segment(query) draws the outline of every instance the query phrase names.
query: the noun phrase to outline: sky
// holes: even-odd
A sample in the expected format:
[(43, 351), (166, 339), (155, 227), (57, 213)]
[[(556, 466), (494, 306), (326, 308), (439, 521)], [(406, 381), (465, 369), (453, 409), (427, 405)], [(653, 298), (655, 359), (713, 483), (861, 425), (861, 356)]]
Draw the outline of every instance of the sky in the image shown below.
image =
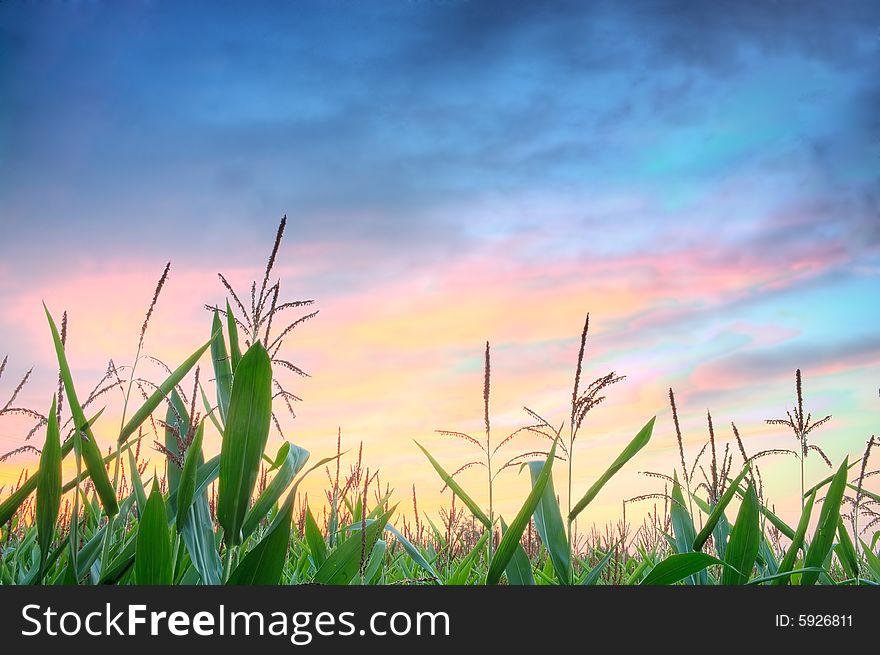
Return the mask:
[[(218, 271), (241, 290), (260, 278), (281, 215), (289, 220), (275, 270), (285, 299), (314, 299), (318, 316), (297, 328), (283, 353), (312, 376), (279, 375), (302, 400), (284, 433), (318, 458), (333, 454), (338, 428), (346, 448), (364, 444), (364, 459), (407, 506), (413, 484), (429, 512), (451, 500), (413, 440), (418, 439), (451, 471), (477, 454), (434, 429), (481, 432), (484, 343), (491, 342), (493, 440), (529, 422), (524, 405), (558, 423), (566, 419), (583, 317), (592, 316), (583, 376), (590, 380), (613, 370), (626, 377), (588, 419), (576, 446), (573, 487), (579, 497), (648, 419), (658, 416), (653, 440), (582, 515), (599, 523), (619, 517), (622, 499), (663, 487), (639, 471), (671, 473), (679, 457), (666, 393), (675, 388), (689, 460), (707, 439), (706, 412), (711, 409), (720, 443), (731, 439), (734, 420), (749, 452), (794, 446), (793, 436), (763, 420), (783, 416), (794, 401), (794, 371), (803, 369), (808, 410), (834, 419), (813, 435), (834, 462), (862, 450), (880, 417), (880, 6), (874, 2), (517, 2), (401, 0), (368, 3), (328, 0), (321, 2), (0, 2), (0, 357), (9, 354), (0, 403), (30, 367), (35, 371), (16, 403), (48, 409), (57, 372), (41, 301), (56, 315), (70, 313), (68, 351), (79, 387), (92, 388), (110, 360), (129, 366), (156, 281), (170, 259), (171, 273), (147, 332), (145, 352), (178, 363), (208, 337), (211, 317), (203, 305), (227, 300)], [(797, 505), (797, 462), (769, 457), (763, 464), (768, 498), (790, 519)], [(528, 476), (511, 469), (498, 478), (497, 507), (511, 516), (529, 489)], [(0, 452), (22, 445), (26, 426), (7, 416), (0, 419)], [(0, 485), (12, 483), (37, 458), (26, 454), (0, 464)], [(122, 406), (114, 396), (97, 437), (112, 443)], [(485, 503), (484, 474), (473, 468), (461, 482)], [(826, 475), (822, 462), (812, 456), (807, 469), (811, 480)], [(138, 370), (158, 381), (163, 373), (146, 359)], [(314, 499), (326, 483), (319, 473), (307, 486)], [(565, 469), (556, 468), (556, 489), (565, 489)], [(525, 437), (509, 454), (539, 445)], [(210, 435), (205, 450), (219, 452), (219, 436)], [(282, 443), (273, 431), (270, 451)]]

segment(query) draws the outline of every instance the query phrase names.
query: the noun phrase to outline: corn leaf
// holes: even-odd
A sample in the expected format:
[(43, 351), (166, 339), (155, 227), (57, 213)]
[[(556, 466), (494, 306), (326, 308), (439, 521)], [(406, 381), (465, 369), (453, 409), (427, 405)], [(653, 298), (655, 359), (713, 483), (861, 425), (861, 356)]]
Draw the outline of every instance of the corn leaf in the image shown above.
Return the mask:
[[(815, 489), (808, 498), (803, 510), (791, 544), (778, 568), (778, 573), (783, 574), (787, 572), (792, 571), (797, 559), (798, 551), (802, 548), (816, 497)], [(774, 584), (786, 584), (789, 580), (784, 577), (774, 580)]]
[(164, 500), (155, 479), (145, 508), (138, 525), (134, 567), (135, 582), (140, 585), (169, 585), (172, 581), (172, 564), (171, 543)]
[(237, 326), (235, 320), (231, 307), (227, 298), (227, 303), (226, 307), (227, 311), (227, 330), (229, 334), (231, 367), (234, 374), (242, 357), (239, 342)]
[(278, 585), (280, 580), (286, 560), (291, 529), (294, 495), (290, 494), (262, 540), (246, 555), (235, 569), (227, 582), (230, 585)]
[(269, 512), (308, 460), (310, 454), (307, 450), (286, 441), (280, 448), (276, 461), (282, 461), (281, 465), (273, 478), (260, 495), (246, 515), (242, 529), (243, 538), (246, 539), (258, 526), (260, 522)]
[(569, 515), (569, 520), (574, 520), (589, 504), (598, 494), (607, 482), (648, 443), (651, 438), (656, 417), (654, 417), (645, 425), (609, 467), (589, 489), (571, 511)]
[(669, 585), (674, 584), (705, 569), (710, 565), (717, 564), (725, 566), (730, 566), (715, 557), (702, 552), (692, 552), (671, 555), (656, 565), (642, 581), (641, 585), (649, 586), (654, 585)]
[(79, 402), (62, 342), (53, 318), (44, 304), (44, 308), (53, 338), (56, 354), (59, 364), (61, 377), (66, 391), (75, 426), (85, 433), (82, 442), (82, 456), (96, 491), (108, 516), (114, 516), (118, 510), (118, 505), (115, 491), (111, 483), (100, 452), (97, 443)]
[(204, 353), (210, 346), (214, 338), (212, 338), (192, 354), (161, 383), (129, 420), (122, 429), (118, 438), (118, 443), (124, 443), (128, 437), (135, 433), (140, 426), (161, 403), (166, 396), (174, 389), (195, 365)]
[(745, 584), (749, 578), (757, 557), (761, 539), (759, 503), (754, 487), (750, 482), (747, 489), (745, 497), (739, 508), (736, 520), (732, 529), (725, 554), (725, 561), (729, 566), (722, 571), (721, 585), (738, 585)]
[[(561, 584), (568, 585), (572, 583), (572, 574), (570, 550), (562, 518), (551, 475), (547, 482), (542, 496), (534, 514), (535, 526), (542, 541), (550, 556), (554, 570)], [(528, 462), (532, 484), (535, 484), (540, 474), (542, 466), (541, 462)]]
[[(804, 568), (822, 568), (826, 558), (830, 554), (840, 515), (840, 508), (847, 482), (846, 477), (848, 469), (848, 458), (846, 458), (833, 477), (823, 502), (815, 532), (804, 560)], [(821, 574), (811, 571), (803, 574), (801, 584), (807, 586), (815, 584)]]
[(435, 470), (444, 482), (464, 503), (475, 517), (489, 529), (491, 526), (489, 519), (479, 506), (443, 468), (431, 454), (420, 444), (416, 440), (416, 444), (426, 456)]
[(215, 309), (213, 320), (212, 331), (213, 335), (210, 348), (213, 365), (218, 405), (223, 423), (225, 423), (229, 404), (232, 384), (232, 367), (226, 349), (226, 345), (223, 333), (223, 327), (218, 313)]
[(328, 555), (326, 542), (310, 510), (307, 508), (304, 529), (306, 541), (313, 559), (316, 569), (321, 567), (326, 560)]
[(728, 506), (735, 494), (737, 488), (748, 472), (751, 467), (747, 464), (730, 485), (712, 509), (702, 529), (695, 539), (693, 546), (694, 551), (700, 551), (712, 532), (718, 524), (724, 513), (725, 508)]
[(546, 486), (551, 476), (558, 440), (554, 440), (553, 444), (543, 465), (540, 473), (537, 477), (526, 500), (506, 532), (503, 536), (491, 561), (486, 578), (486, 584), (497, 584), (509, 562), (516, 552), (516, 548), (527, 525), (542, 497)]
[(57, 407), (56, 400), (54, 396), (48, 418), (48, 424), (46, 437), (40, 458), (39, 468), (40, 474), (36, 494), (36, 526), (41, 557), (41, 569), (46, 565), (50, 552), (60, 508), (62, 482), (61, 478), (62, 472), (61, 466), (62, 462), (60, 436), (57, 418)]
[(331, 585), (348, 585), (361, 570), (361, 553), (371, 553), (374, 546), (395, 509), (393, 508), (377, 519), (369, 521), (365, 531), (356, 531), (334, 549), (322, 566), (316, 572), (313, 580), (317, 583)]
[[(517, 586), (530, 586), (535, 585), (535, 580), (530, 559), (520, 543), (518, 545), (505, 570), (509, 584)], [(501, 522), (502, 537), (507, 531), (508, 527), (502, 517)]]
[(268, 353), (260, 342), (256, 342), (243, 357), (236, 372), (231, 395), (228, 415), (221, 448), (217, 508), (217, 518), (224, 530), (226, 542), (231, 545), (241, 544), (242, 538), (242, 528), (254, 489), (270, 427), (272, 395), (271, 391), (272, 371)]
[(204, 433), (204, 422), (200, 422), (193, 440), (186, 451), (184, 465), (179, 481), (176, 502), (176, 524), (178, 531), (182, 530), (190, 515), (189, 511), (195, 497), (198, 468), (202, 463), (202, 444)]

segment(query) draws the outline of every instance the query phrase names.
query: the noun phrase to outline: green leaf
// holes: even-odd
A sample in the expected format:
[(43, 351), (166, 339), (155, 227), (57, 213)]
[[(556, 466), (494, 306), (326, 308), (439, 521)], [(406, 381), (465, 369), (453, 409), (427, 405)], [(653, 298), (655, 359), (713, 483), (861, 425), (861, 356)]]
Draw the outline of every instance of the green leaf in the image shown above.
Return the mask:
[(310, 510), (307, 508), (305, 520), (305, 529), (304, 527), (306, 541), (315, 564), (315, 568), (320, 568), (326, 560), (328, 555), (326, 543), (324, 537), (319, 528)]
[(202, 462), (202, 444), (204, 433), (204, 421), (200, 422), (193, 440), (187, 449), (185, 456), (184, 466), (180, 477), (176, 502), (176, 524), (178, 531), (182, 530), (190, 515), (189, 511), (195, 497), (198, 468)]
[(217, 419), (215, 415), (215, 408), (213, 407), (208, 399), (203, 387), (201, 383), (199, 383), (199, 390), (205, 411), (207, 416), (220, 434), (223, 435), (223, 427)]
[(746, 464), (742, 470), (723, 494), (709, 515), (705, 524), (700, 532), (695, 539), (693, 546), (694, 551), (700, 551), (715, 527), (719, 522), (724, 513), (725, 509), (729, 504), (734, 496), (737, 488), (750, 469), (749, 464)]
[(126, 541), (118, 554), (111, 560), (110, 564), (99, 580), (98, 585), (116, 584), (132, 567), (135, 561), (137, 545), (137, 533)]
[(526, 500), (501, 540), (490, 564), (486, 579), (486, 584), (497, 584), (520, 542), (521, 537), (535, 509), (540, 502), (546, 486), (550, 479), (558, 441), (555, 439), (541, 470), (534, 483), (531, 491)]
[(286, 560), (291, 529), (294, 497), (292, 493), (286, 501), (263, 538), (243, 559), (233, 572), (226, 584), (232, 585), (275, 585), (279, 584)]
[[(696, 532), (692, 518), (685, 503), (685, 499), (676, 473), (674, 472), (670, 514), (674, 537), (674, 546), (677, 553), (692, 552), (692, 546), (695, 540)], [(698, 575), (688, 578), (686, 582), (690, 585), (705, 585), (708, 581), (705, 571), (701, 571)]]
[(246, 353), (238, 366), (233, 384), (228, 415), (221, 448), (217, 508), (217, 518), (224, 531), (228, 546), (240, 544), (242, 540), (242, 528), (254, 489), (264, 449), (268, 438), (271, 416), (272, 395), (271, 391), (272, 371), (269, 355), (261, 343), (257, 341)]
[(426, 456), (435, 470), (444, 482), (464, 503), (475, 517), (488, 528), (492, 528), (489, 519), (479, 506), (463, 489), (443, 468), (437, 461), (421, 444), (416, 441), (416, 444)]
[(212, 343), (213, 337), (191, 355), (161, 383), (158, 387), (135, 413), (122, 429), (117, 442), (122, 443), (135, 432), (160, 404), (163, 400), (181, 381), (193, 367)]
[(348, 585), (361, 570), (361, 553), (370, 553), (388, 521), (396, 509), (393, 508), (375, 520), (370, 520), (365, 531), (356, 531), (338, 546), (333, 551), (315, 574), (313, 581), (321, 584), (336, 585)]
[(845, 571), (850, 578), (859, 578), (859, 572), (858, 557), (855, 551), (853, 543), (842, 518), (838, 518), (838, 543), (836, 547), (836, 551), (839, 559)]
[(402, 545), (404, 549), (413, 561), (435, 579), (439, 582), (440, 578), (433, 566), (428, 562), (420, 551), (401, 533), (390, 523), (386, 525), (385, 529), (393, 534), (398, 543)]
[(172, 581), (172, 564), (171, 543), (164, 500), (155, 479), (145, 509), (139, 521), (137, 535), (134, 568), (135, 582), (140, 585), (170, 585)]
[(54, 396), (48, 418), (48, 424), (46, 437), (40, 458), (39, 468), (40, 472), (36, 494), (36, 526), (41, 556), (41, 568), (44, 566), (50, 554), (52, 542), (59, 513), (61, 497), (61, 488), (62, 462), (60, 436), (57, 418), (57, 407), (56, 400)]
[(614, 553), (613, 549), (610, 549), (599, 562), (592, 569), (591, 568), (580, 584), (583, 586), (592, 586), (596, 585), (600, 578), (602, 572), (612, 557)]
[(235, 320), (231, 307), (227, 298), (227, 304), (226, 306), (227, 312), (226, 316), (227, 320), (227, 330), (229, 334), (231, 366), (234, 374), (242, 358), (239, 342), (237, 326)]
[[(804, 498), (808, 497), (813, 491), (817, 491), (826, 486), (835, 478), (835, 474), (831, 474), (816, 484), (812, 487), (806, 490), (803, 495)], [(858, 464), (861, 460), (858, 459), (853, 462), (847, 465), (847, 469), (852, 468)]]
[[(467, 584), (469, 578), (474, 564), (484, 550), (490, 534), (487, 528), (470, 552), (463, 558), (460, 561), (451, 575), (450, 574), (444, 584), (450, 586), (457, 586)], [(502, 518), (502, 528), (506, 529), (504, 524)]]
[(130, 449), (127, 454), (129, 462), (129, 468), (132, 485), (137, 504), (138, 514), (141, 515), (146, 511), (147, 497), (140, 474), (138, 470), (133, 452)]
[[(517, 586), (531, 586), (535, 585), (535, 581), (530, 559), (520, 543), (519, 543), (505, 570), (509, 584)], [(502, 517), (501, 521), (502, 537), (506, 533), (508, 528)]]
[(755, 578), (746, 583), (748, 585), (757, 585), (772, 581), (775, 584), (781, 584), (793, 575), (806, 572), (813, 573), (821, 573), (825, 570), (821, 568), (799, 568), (793, 570), (782, 572), (778, 572), (774, 574)]
[(86, 437), (82, 441), (82, 456), (96, 491), (108, 516), (114, 516), (118, 510), (118, 505), (115, 492), (108, 475), (97, 443), (79, 402), (74, 385), (70, 369), (62, 342), (53, 318), (44, 304), (44, 308), (53, 338), (61, 376), (73, 417), (75, 427), (84, 432)]
[(692, 518), (687, 509), (681, 487), (677, 477), (677, 473), (674, 472), (672, 493), (671, 496), (672, 500), (670, 514), (674, 537), (674, 542), (677, 553), (682, 553), (691, 552), (696, 533)]
[(310, 455), (308, 451), (289, 442), (285, 442), (280, 448), (276, 461), (282, 462), (280, 467), (271, 481), (260, 495), (246, 515), (242, 529), (242, 533), (244, 540), (257, 528), (260, 522), (274, 506), (298, 473), (306, 463)]
[(212, 329), (211, 354), (214, 369), (217, 399), (222, 420), (225, 424), (229, 404), (232, 384), (232, 367), (227, 353), (222, 324), (217, 309), (214, 313)]
[[(363, 580), (365, 584), (373, 584), (372, 582), (379, 572), (384, 560), (385, 555), (387, 551), (387, 542), (378, 538), (374, 546), (363, 575)], [(357, 581), (356, 577), (353, 582)]]
[[(4, 525), (15, 515), (19, 508), (29, 496), (37, 488), (39, 480), (39, 469), (36, 473), (23, 482), (19, 488), (8, 496), (0, 505), (0, 528)], [(73, 449), (75, 441), (73, 438), (69, 438), (61, 445), (61, 455), (62, 459), (68, 455)], [(102, 409), (87, 423), (90, 425), (94, 423), (104, 410)], [(63, 492), (69, 491), (76, 483), (65, 485)], [(111, 455), (104, 459), (105, 464), (115, 456)]]
[[(842, 464), (833, 477), (822, 505), (816, 529), (804, 561), (805, 568), (817, 568), (822, 567), (831, 550), (840, 514), (840, 508), (847, 482), (846, 477), (848, 469), (848, 458), (845, 458)], [(801, 584), (807, 586), (815, 584), (821, 574), (814, 572), (806, 572), (801, 579)]]
[[(189, 429), (190, 419), (188, 411), (176, 388), (173, 388), (168, 396), (169, 401), (165, 416), (164, 439), (165, 448), (175, 457), (166, 457), (168, 490), (172, 495), (177, 492), (182, 471), (182, 467), (174, 460), (181, 455), (179, 448), (179, 442), (185, 443), (189, 438)], [(170, 506), (175, 507), (173, 501)]]
[[(812, 510), (816, 497), (815, 489), (808, 498), (803, 510), (791, 544), (779, 566), (778, 572), (781, 574), (792, 571), (797, 558), (798, 552), (803, 546), (805, 536), (808, 528)], [(774, 584), (784, 584), (788, 581), (788, 577), (781, 577), (774, 581)]]
[(873, 552), (870, 546), (863, 541), (865, 540), (858, 539), (862, 545), (862, 553), (875, 581), (880, 582), (880, 558), (875, 554)]
[[(759, 508), (761, 513), (785, 536), (789, 539), (793, 539), (796, 531), (764, 505), (760, 503)], [(736, 493), (740, 498), (744, 497), (745, 492), (743, 491), (741, 486), (737, 486)]]
[(39, 475), (35, 474), (23, 483), (20, 488), (12, 492), (0, 505), (0, 528), (14, 517), (19, 508), (33, 491), (38, 487)]
[(725, 560), (728, 566), (722, 573), (721, 584), (726, 585), (738, 585), (745, 584), (749, 578), (757, 557), (761, 539), (759, 502), (753, 486), (750, 482), (747, 489), (745, 497), (739, 508), (736, 520), (732, 529), (725, 554)]
[(592, 501), (611, 478), (648, 443), (651, 438), (656, 416), (645, 425), (609, 467), (589, 489), (586, 493), (570, 512), (569, 519), (573, 521)]
[[(635, 585), (641, 578), (643, 573), (648, 569), (653, 567), (653, 563), (647, 559), (642, 559), (626, 580), (624, 584), (628, 586)], [(705, 571), (701, 571), (700, 573), (705, 573)]]
[(674, 584), (705, 569), (710, 565), (719, 564), (725, 567), (729, 565), (710, 555), (700, 552), (692, 552), (671, 555), (656, 565), (642, 581), (640, 585), (669, 585)]
[(210, 585), (218, 585), (222, 583), (221, 574), (222, 564), (216, 546), (212, 520), (206, 492), (196, 493), (196, 498), (188, 510), (189, 517), (185, 522), (181, 534), (193, 565), (198, 572), (203, 584)]
[[(863, 488), (859, 488), (858, 486), (848, 483), (847, 487), (858, 493), (859, 492), (864, 496), (874, 501), (875, 502), (880, 503), (880, 494), (875, 493)], [(861, 460), (857, 460), (856, 464), (857, 462)]]
[[(542, 542), (550, 555), (554, 570), (561, 584), (568, 585), (572, 583), (572, 576), (571, 559), (568, 541), (551, 475), (544, 489), (543, 494), (534, 514), (535, 525)], [(533, 461), (528, 463), (532, 485), (536, 483), (541, 471), (542, 463)]]

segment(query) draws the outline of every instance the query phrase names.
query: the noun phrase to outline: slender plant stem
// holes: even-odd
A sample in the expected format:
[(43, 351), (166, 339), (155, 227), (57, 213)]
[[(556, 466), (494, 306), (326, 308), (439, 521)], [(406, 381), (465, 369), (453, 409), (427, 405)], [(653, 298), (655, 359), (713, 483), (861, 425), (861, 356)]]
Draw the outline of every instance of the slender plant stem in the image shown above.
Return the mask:
[(227, 582), (231, 573), (233, 562), (233, 556), (234, 546), (227, 546), (224, 558), (224, 562), (223, 581), (225, 584)]
[[(121, 435), (124, 427), (127, 413), (127, 409), (135, 377), (136, 368), (140, 357), (143, 343), (142, 338), (139, 342), (123, 402), (123, 408), (120, 423), (119, 434)], [(101, 565), (101, 572), (104, 573), (108, 564), (109, 556), (109, 551), (112, 540), (112, 536), (115, 524), (115, 515), (108, 517), (107, 533), (105, 534), (102, 546)], [(113, 489), (115, 494), (118, 487), (121, 464), (121, 443), (117, 437), (115, 447), (114, 464)]]
[(804, 469), (805, 465), (805, 450), (802, 446), (802, 453), (800, 459), (800, 485), (801, 489), (800, 498), (802, 513), (805, 506), (804, 494), (805, 496), (805, 473)]
[[(487, 456), (489, 504), (489, 521), (490, 523), (489, 530), (488, 550), (489, 556), (490, 563), (493, 557), (494, 545), (494, 517), (493, 494), (492, 460), (491, 454)], [(488, 444), (488, 434), (487, 436), (487, 446)]]

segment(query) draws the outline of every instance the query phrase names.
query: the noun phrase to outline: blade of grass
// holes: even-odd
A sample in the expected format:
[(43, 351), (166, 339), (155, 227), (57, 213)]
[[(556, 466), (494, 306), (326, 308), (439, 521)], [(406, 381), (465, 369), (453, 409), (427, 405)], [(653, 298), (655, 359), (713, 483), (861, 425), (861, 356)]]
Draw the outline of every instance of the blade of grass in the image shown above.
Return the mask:
[[(833, 477), (821, 509), (816, 530), (807, 552), (804, 562), (805, 568), (822, 568), (826, 558), (830, 554), (837, 527), (841, 504), (847, 482), (846, 477), (848, 469), (848, 458), (845, 459)], [(815, 584), (821, 574), (814, 572), (806, 572), (801, 579), (801, 584), (807, 586)]]
[(692, 552), (671, 555), (657, 564), (639, 584), (646, 586), (657, 585), (669, 585), (674, 584), (705, 569), (714, 563), (728, 568), (728, 564), (712, 556), (702, 552)]
[(461, 499), (471, 512), (476, 519), (489, 529), (491, 525), (489, 519), (480, 507), (448, 473), (443, 468), (437, 461), (417, 440), (416, 444), (426, 456), (435, 470), (447, 486)]
[(500, 579), (510, 560), (516, 552), (516, 548), (529, 521), (541, 499), (545, 488), (551, 476), (556, 449), (558, 445), (558, 439), (554, 439), (553, 444), (543, 465), (540, 473), (537, 477), (527, 498), (507, 531), (503, 536), (491, 561), (486, 578), (486, 584), (497, 584)]
[(83, 432), (85, 437), (82, 441), (82, 457), (106, 513), (110, 518), (118, 512), (118, 505), (115, 492), (103, 463), (101, 454), (94, 436), (79, 402), (62, 341), (54, 321), (48, 309), (44, 304), (45, 313), (49, 324), (53, 339), (61, 376), (68, 399), (68, 404), (74, 419), (74, 426)]
[(744, 500), (741, 504), (733, 527), (725, 554), (725, 560), (728, 565), (722, 573), (721, 585), (740, 585), (746, 583), (750, 576), (756, 560), (760, 544), (759, 502), (753, 485), (749, 483)]
[(62, 462), (60, 436), (57, 418), (57, 403), (54, 396), (49, 414), (46, 437), (40, 458), (39, 469), (40, 474), (36, 494), (36, 526), (40, 551), (40, 578), (50, 553), (60, 508), (62, 480)]
[[(792, 571), (797, 558), (798, 551), (802, 548), (816, 497), (816, 491), (814, 490), (807, 499), (790, 546), (780, 564), (778, 572), (781, 574)], [(773, 584), (785, 584), (789, 578), (778, 578)]]
[(229, 334), (231, 367), (234, 374), (241, 360), (242, 356), (239, 343), (238, 331), (233, 312), (227, 298), (227, 315), (227, 330)]
[(169, 585), (172, 581), (172, 560), (171, 545), (165, 503), (155, 479), (145, 509), (138, 525), (134, 566), (135, 582), (140, 585)]
[(248, 511), (243, 523), (242, 534), (244, 539), (250, 536), (276, 503), (307, 461), (310, 455), (308, 451), (289, 442), (285, 442), (280, 449), (276, 461), (282, 461), (281, 465), (273, 478)]
[(176, 369), (165, 379), (128, 421), (122, 429), (118, 438), (118, 443), (124, 443), (156, 409), (167, 395), (174, 389), (195, 365), (213, 341), (213, 337), (192, 354)]
[(435, 581), (439, 582), (440, 578), (433, 566), (429, 563), (418, 549), (401, 533), (393, 526), (390, 523), (385, 526), (386, 531), (391, 532), (407, 553), (414, 562), (432, 577)]
[(218, 405), (222, 420), (225, 424), (229, 404), (232, 384), (232, 367), (226, 349), (226, 345), (223, 333), (223, 327), (217, 310), (215, 308), (212, 329), (213, 335), (210, 348), (214, 371)]
[(595, 586), (599, 580), (604, 569), (607, 565), (613, 555), (613, 550), (610, 549), (597, 564), (592, 568), (589, 571), (580, 584), (583, 586)]
[(592, 501), (611, 478), (647, 444), (651, 438), (656, 417), (652, 417), (609, 467), (589, 489), (569, 513), (569, 520), (573, 521)]
[[(561, 584), (570, 585), (572, 581), (571, 555), (560, 509), (554, 488), (552, 474), (547, 482), (542, 496), (534, 514), (535, 527), (542, 541), (550, 556), (556, 574)], [(533, 461), (528, 463), (532, 485), (536, 483), (541, 471), (542, 463)]]
[(190, 515), (190, 508), (195, 497), (198, 469), (202, 459), (202, 443), (204, 435), (204, 421), (199, 424), (192, 442), (189, 446), (185, 455), (184, 467), (180, 476), (176, 501), (176, 525), (178, 532), (182, 530)]
[[(517, 586), (531, 586), (535, 585), (535, 581), (531, 563), (527, 554), (520, 543), (519, 544), (505, 570), (509, 584)], [(502, 517), (501, 522), (502, 537), (507, 531), (508, 527)]]
[(839, 560), (845, 571), (850, 578), (858, 579), (859, 573), (858, 557), (855, 551), (854, 546), (842, 518), (838, 518), (838, 542), (835, 548)]
[(733, 481), (721, 497), (709, 515), (705, 524), (695, 539), (693, 546), (694, 551), (701, 551), (705, 543), (722, 516), (726, 507), (731, 501), (740, 483), (749, 471), (750, 467), (747, 463), (740, 473)]
[(396, 507), (385, 513), (377, 519), (369, 521), (364, 536), (359, 531), (355, 532), (334, 549), (322, 566), (316, 571), (313, 581), (321, 584), (336, 585), (348, 585), (360, 571), (362, 552), (371, 552), (388, 521), (395, 511)]
[(228, 585), (275, 585), (279, 584), (287, 556), (291, 528), (294, 498), (292, 494), (287, 499), (262, 540), (246, 555), (232, 573), (227, 582)]
[(217, 517), (229, 545), (241, 544), (243, 523), (250, 503), (270, 428), (272, 396), (271, 392), (272, 370), (268, 353), (260, 342), (256, 342), (243, 357), (238, 367), (232, 389), (228, 417), (221, 447), (217, 508)]
[(320, 568), (326, 560), (328, 555), (326, 542), (310, 510), (307, 508), (305, 520), (305, 538), (314, 562), (316, 569)]

